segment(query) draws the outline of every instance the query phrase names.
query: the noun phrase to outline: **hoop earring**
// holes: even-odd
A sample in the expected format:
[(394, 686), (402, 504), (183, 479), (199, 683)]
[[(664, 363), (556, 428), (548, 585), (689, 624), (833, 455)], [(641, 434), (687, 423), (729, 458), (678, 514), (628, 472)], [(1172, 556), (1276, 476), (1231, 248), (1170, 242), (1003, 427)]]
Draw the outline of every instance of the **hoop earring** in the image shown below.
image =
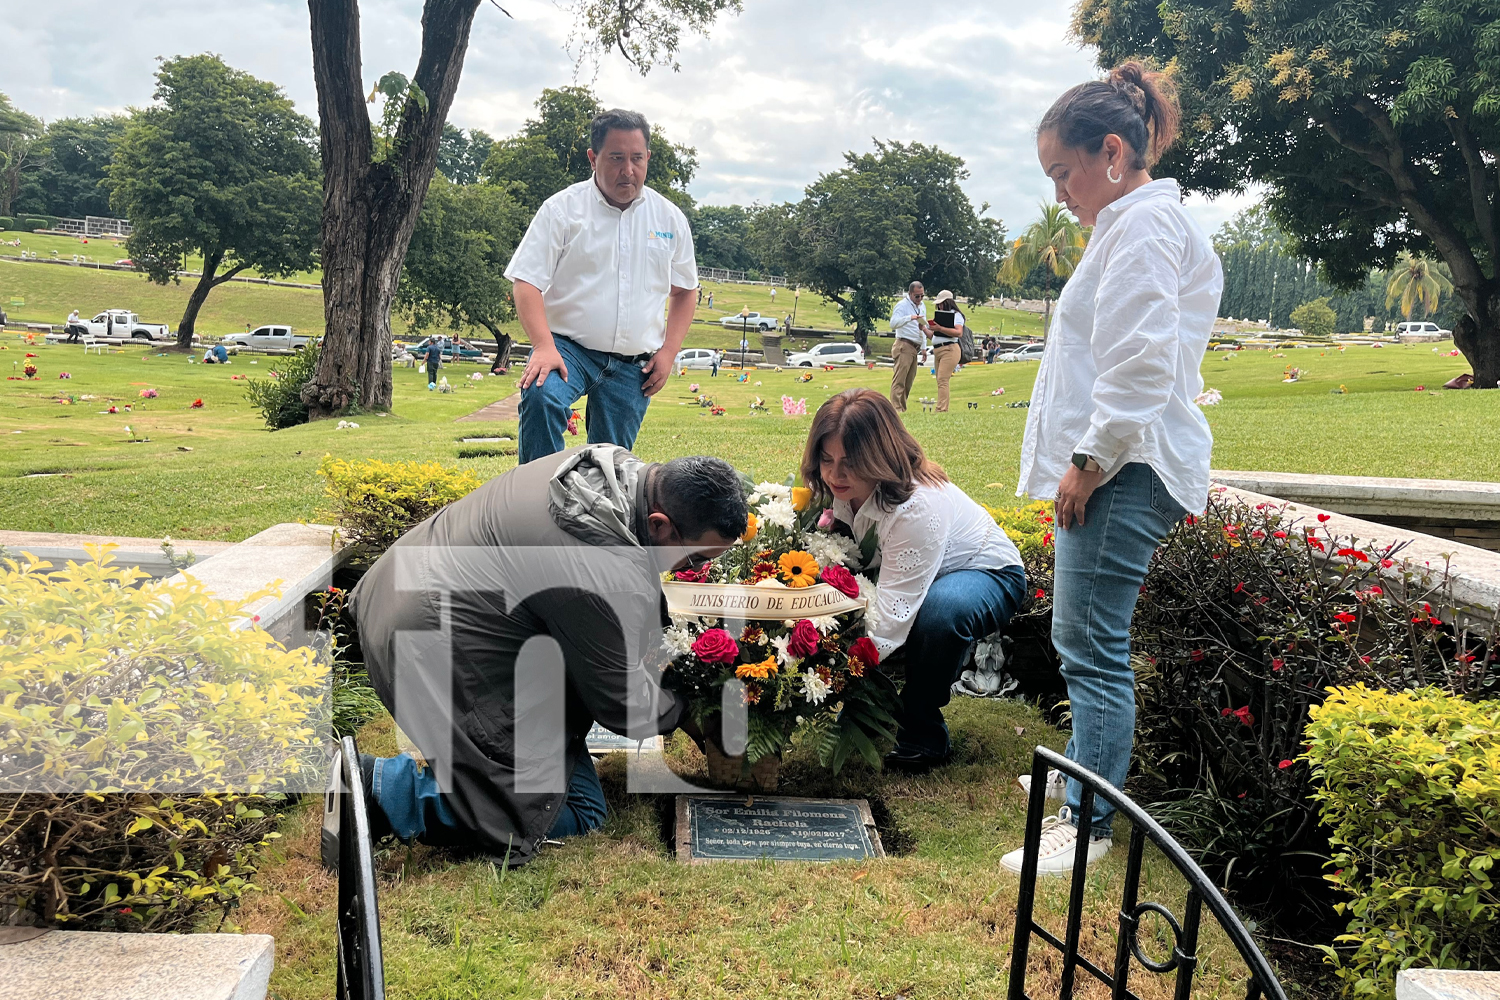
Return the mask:
[(1123, 180), (1123, 173), (1118, 177), (1114, 175), (1114, 168), (1112, 164), (1107, 166), (1106, 175), (1110, 183), (1115, 184), (1120, 184)]

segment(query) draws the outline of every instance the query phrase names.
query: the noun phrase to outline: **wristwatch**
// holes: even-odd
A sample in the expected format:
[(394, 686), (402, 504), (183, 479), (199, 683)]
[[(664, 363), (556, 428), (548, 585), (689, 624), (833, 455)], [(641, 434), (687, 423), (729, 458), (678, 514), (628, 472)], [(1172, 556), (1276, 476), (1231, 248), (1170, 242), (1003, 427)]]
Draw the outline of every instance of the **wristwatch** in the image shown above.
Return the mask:
[(1092, 472), (1098, 472), (1102, 471), (1102, 467), (1091, 457), (1082, 453), (1074, 453), (1072, 456), (1072, 463), (1078, 468), (1083, 471)]

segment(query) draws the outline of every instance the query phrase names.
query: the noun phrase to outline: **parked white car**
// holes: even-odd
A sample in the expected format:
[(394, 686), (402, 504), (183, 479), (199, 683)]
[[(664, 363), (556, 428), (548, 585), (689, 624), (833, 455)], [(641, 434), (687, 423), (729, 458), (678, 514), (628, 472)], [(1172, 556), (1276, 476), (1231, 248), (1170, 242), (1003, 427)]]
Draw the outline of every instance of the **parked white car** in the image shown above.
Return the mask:
[(717, 364), (722, 364), (723, 352), (707, 349), (684, 349), (677, 354), (673, 366), (678, 369), (711, 369)]
[(1011, 362), (1040, 360), (1044, 354), (1045, 344), (1038, 342), (1024, 345), (997, 357), (996, 362)]
[(745, 330), (770, 331), (778, 328), (778, 321), (775, 317), (765, 316), (757, 312), (752, 312), (745, 316), (738, 314), (732, 314), (723, 316), (720, 321), (724, 328), (734, 330)]
[(1446, 339), (1452, 337), (1452, 330), (1442, 329), (1437, 323), (1422, 321), (1406, 321), (1397, 324), (1396, 330), (1397, 337), (1410, 336), (1419, 336), (1425, 339)]
[(829, 342), (816, 345), (806, 352), (790, 354), (787, 358), (787, 365), (798, 367), (817, 367), (833, 364), (848, 364), (863, 365), (866, 361), (863, 349), (857, 344), (848, 342)]
[(256, 350), (299, 350), (311, 342), (312, 338), (294, 334), (291, 326), (267, 325), (249, 332), (226, 335), (220, 342), (227, 347), (232, 346)]

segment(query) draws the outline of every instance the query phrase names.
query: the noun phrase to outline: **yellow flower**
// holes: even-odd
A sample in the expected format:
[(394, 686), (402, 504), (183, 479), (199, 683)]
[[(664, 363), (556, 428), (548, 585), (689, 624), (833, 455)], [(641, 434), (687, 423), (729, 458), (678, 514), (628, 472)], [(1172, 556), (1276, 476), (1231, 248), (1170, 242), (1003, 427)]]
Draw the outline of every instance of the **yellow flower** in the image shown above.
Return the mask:
[(810, 504), (812, 497), (812, 492), (810, 488), (802, 487), (793, 487), (791, 491), (791, 500), (794, 511), (799, 512), (804, 511)]
[(774, 655), (759, 663), (749, 664), (740, 664), (736, 669), (736, 676), (742, 679), (768, 679), (778, 673), (778, 665)]
[(749, 513), (746, 530), (740, 537), (740, 542), (749, 542), (755, 539), (758, 533), (758, 517), (753, 513)]
[(820, 569), (818, 562), (810, 553), (803, 551), (793, 551), (782, 555), (778, 561), (782, 577), (789, 588), (802, 588), (810, 586), (815, 582)]

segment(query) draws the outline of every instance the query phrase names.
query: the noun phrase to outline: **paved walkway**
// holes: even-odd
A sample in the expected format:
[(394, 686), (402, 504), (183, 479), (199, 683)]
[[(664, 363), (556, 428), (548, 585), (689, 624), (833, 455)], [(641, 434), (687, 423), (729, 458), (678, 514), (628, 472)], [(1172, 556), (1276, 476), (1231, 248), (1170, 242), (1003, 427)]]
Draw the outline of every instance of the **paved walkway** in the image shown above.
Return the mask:
[(458, 422), (478, 422), (517, 421), (519, 415), (518, 411), (521, 393), (517, 391), (508, 396), (488, 405), (470, 414), (458, 418)]

